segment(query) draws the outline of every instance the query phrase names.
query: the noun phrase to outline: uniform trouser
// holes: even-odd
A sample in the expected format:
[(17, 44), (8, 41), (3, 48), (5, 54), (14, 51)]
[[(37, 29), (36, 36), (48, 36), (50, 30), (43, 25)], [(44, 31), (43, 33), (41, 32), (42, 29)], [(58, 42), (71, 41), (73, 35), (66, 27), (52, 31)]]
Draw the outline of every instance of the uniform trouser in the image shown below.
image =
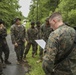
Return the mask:
[(36, 49), (35, 54), (37, 54), (38, 46), (37, 42), (36, 44)]
[(2, 62), (0, 60), (0, 75), (1, 75), (3, 70), (2, 67)]
[[(39, 57), (42, 61), (43, 54), (43, 50), (40, 46), (39, 51), (40, 49), (39, 55)], [(45, 40), (44, 40), (45, 42), (47, 41)]]
[(0, 75), (2, 74), (2, 69), (3, 71), (2, 66), (2, 59), (1, 61), (2, 53), (2, 48), (0, 46)]
[(39, 51), (40, 49), (39, 56), (42, 61), (43, 54), (43, 50), (40, 46)]
[(34, 55), (36, 51), (36, 43), (35, 42), (31, 43), (32, 42), (27, 42), (26, 48), (25, 51), (24, 55), (25, 53), (25, 57), (28, 53), (30, 49), (30, 48), (32, 44), (32, 55)]
[(17, 57), (17, 61), (22, 61), (24, 52), (25, 46), (24, 44), (20, 44), (16, 47), (15, 48), (16, 55)]
[(4, 52), (5, 57), (5, 61), (7, 61), (9, 57), (9, 49), (7, 44), (8, 43), (2, 45), (2, 52)]
[(46, 75), (53, 75), (51, 73), (51, 69), (49, 68), (52, 68), (48, 66), (50, 66), (47, 62), (43, 60), (42, 65), (42, 67)]

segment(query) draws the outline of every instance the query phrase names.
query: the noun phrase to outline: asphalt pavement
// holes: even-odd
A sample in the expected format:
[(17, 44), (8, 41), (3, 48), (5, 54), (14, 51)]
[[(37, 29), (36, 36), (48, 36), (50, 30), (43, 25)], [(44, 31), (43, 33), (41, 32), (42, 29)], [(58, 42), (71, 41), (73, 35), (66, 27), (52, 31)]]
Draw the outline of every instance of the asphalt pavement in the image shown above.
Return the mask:
[(6, 75), (26, 75), (27, 72), (28, 74), (29, 68), (28, 69), (27, 65), (23, 64), (17, 64), (16, 57), (16, 53), (15, 53), (13, 44), (12, 44), (10, 35), (9, 35), (6, 37), (7, 41), (10, 51), (9, 60), (12, 64), (10, 65), (6, 65), (6, 67), (7, 68), (3, 69), (3, 73)]

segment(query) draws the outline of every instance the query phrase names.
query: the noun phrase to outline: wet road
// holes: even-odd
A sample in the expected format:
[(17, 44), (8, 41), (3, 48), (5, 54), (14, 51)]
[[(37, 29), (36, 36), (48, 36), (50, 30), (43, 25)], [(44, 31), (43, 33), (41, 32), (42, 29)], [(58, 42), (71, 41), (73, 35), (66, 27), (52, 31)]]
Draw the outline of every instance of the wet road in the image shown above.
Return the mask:
[(14, 50), (14, 46), (12, 44), (11, 39), (9, 34), (6, 39), (7, 39), (7, 41), (10, 51), (9, 61), (13, 64), (9, 65), (6, 65), (6, 67), (7, 68), (3, 69), (4, 74), (7, 75), (25, 75), (28, 71), (28, 67), (25, 66), (24, 68), (24, 65), (18, 65), (16, 62), (16, 55)]

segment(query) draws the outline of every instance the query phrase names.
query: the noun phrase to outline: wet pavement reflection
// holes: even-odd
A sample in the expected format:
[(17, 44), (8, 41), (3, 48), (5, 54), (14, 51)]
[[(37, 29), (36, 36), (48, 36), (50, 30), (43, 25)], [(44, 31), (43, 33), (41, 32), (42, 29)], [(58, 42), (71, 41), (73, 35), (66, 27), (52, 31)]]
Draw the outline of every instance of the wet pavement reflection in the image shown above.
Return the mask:
[(25, 75), (25, 71), (24, 67), (23, 67), (20, 65), (8, 65), (4, 70), (4, 74), (7, 75)]
[(7, 39), (7, 41), (10, 51), (9, 61), (13, 64), (9, 65), (6, 65), (6, 67), (7, 68), (3, 69), (3, 73), (6, 75), (25, 75), (28, 71), (28, 67), (23, 65), (24, 64), (20, 65), (22, 64), (17, 64), (16, 61), (16, 55), (14, 50), (14, 46), (12, 44), (10, 35), (8, 35), (6, 39)]

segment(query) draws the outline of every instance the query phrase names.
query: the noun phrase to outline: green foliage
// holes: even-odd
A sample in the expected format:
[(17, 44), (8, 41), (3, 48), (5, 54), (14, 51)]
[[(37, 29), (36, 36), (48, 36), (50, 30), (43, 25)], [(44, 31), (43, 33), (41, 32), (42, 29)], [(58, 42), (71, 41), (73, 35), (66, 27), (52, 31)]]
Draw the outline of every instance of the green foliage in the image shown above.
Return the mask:
[(71, 26), (75, 26), (76, 24), (76, 10), (71, 10), (68, 14), (68, 18), (69, 16), (68, 21), (70, 25), (71, 23)]
[[(76, 0), (32, 0), (32, 3), (30, 7), (30, 11), (28, 17), (29, 20), (34, 20), (35, 21), (39, 20), (43, 23), (47, 17), (53, 13), (53, 12), (58, 11), (56, 12), (61, 12), (64, 20), (64, 22), (68, 22), (71, 26), (75, 26), (76, 24), (75, 20), (76, 18)], [(37, 15), (38, 13), (38, 17), (37, 19)]]
[(11, 21), (16, 17), (18, 17), (22, 18), (22, 14), (19, 10), (20, 7), (18, 3), (19, 0), (1, 0), (0, 3), (0, 18), (4, 20), (7, 27), (11, 25)]
[(58, 4), (59, 0), (32, 0), (32, 3), (30, 7), (30, 11), (28, 16), (29, 20), (34, 20), (35, 21), (40, 20), (42, 23), (44, 18), (45, 20), (47, 16), (48, 18), (50, 11), (54, 11)]
[(76, 0), (71, 1), (73, 0), (61, 0), (58, 6), (58, 8), (56, 8), (56, 11), (60, 11), (62, 13), (64, 21), (67, 22), (72, 26), (74, 26), (76, 23), (75, 21), (76, 17)]

